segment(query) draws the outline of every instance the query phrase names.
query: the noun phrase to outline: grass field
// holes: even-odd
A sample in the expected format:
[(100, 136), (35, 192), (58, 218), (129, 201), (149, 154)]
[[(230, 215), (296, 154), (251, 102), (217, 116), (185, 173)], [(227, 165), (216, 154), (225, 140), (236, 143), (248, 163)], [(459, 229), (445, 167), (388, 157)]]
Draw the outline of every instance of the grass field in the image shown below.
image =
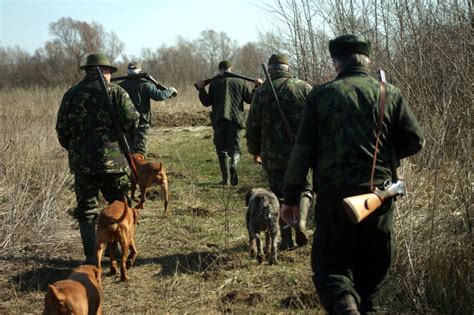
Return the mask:
[[(280, 313), (284, 312), (323, 313), (311, 281), (310, 246), (279, 254), (280, 263), (276, 266), (260, 265), (249, 259), (244, 217), (245, 213), (244, 198), (249, 188), (266, 186), (263, 171), (254, 165), (243, 144), (243, 155), (240, 165), (240, 184), (235, 187), (218, 187), (219, 169), (212, 142), (212, 129), (203, 122), (206, 116), (199, 107), (186, 107), (184, 103), (155, 104), (155, 118), (164, 115), (167, 126), (183, 125), (182, 117), (187, 117), (183, 124), (204, 125), (193, 127), (167, 127), (157, 126), (153, 129), (150, 147), (150, 159), (164, 162), (169, 173), (171, 192), (171, 216), (163, 216), (163, 205), (155, 187), (141, 215), (136, 238), (139, 253), (136, 264), (130, 271), (130, 282), (123, 283), (114, 277), (104, 277), (104, 314), (211, 313)], [(65, 211), (75, 206), (72, 177), (68, 172), (66, 152), (59, 147), (54, 130), (55, 115), (63, 90), (0, 92), (0, 148), (0, 271), (0, 314), (37, 314), (42, 312), (44, 295), (48, 284), (66, 277), (71, 269), (83, 260), (78, 225)], [(465, 171), (455, 162), (442, 164), (436, 171), (408, 161), (403, 166), (406, 178), (410, 178), (409, 197), (399, 200), (395, 217), (397, 257), (382, 293), (382, 300), (391, 313), (473, 314), (473, 294), (471, 184), (459, 181), (459, 175)]]

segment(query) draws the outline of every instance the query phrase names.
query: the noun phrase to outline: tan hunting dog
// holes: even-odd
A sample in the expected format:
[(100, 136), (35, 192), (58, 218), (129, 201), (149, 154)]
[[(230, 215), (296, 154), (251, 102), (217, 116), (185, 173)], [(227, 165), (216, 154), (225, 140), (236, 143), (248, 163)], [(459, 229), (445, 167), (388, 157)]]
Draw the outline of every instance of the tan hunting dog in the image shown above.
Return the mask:
[(91, 265), (81, 265), (73, 270), (67, 279), (58, 281), (48, 286), (48, 290), (46, 294), (44, 302), (45, 306), (43, 313), (45, 315), (67, 314), (84, 315), (98, 315), (102, 314), (101, 297), (102, 293), (101, 280), (101, 273), (98, 267)]
[[(117, 274), (117, 263), (115, 255), (116, 251), (117, 243), (120, 243), (122, 253), (121, 266), (121, 280), (124, 281), (128, 280), (127, 269), (133, 266), (137, 253), (134, 237), (135, 225), (138, 224), (138, 210), (134, 208), (129, 207), (125, 199), (122, 201), (115, 201), (106, 208), (102, 210), (98, 218), (96, 241), (96, 253), (97, 265), (101, 270), (101, 261), (102, 255), (107, 244), (110, 248), (110, 274)], [(130, 249), (130, 256), (128, 254)]]
[[(138, 183), (132, 175), (131, 177), (131, 198), (135, 201), (140, 202), (137, 206), (138, 209), (142, 209), (146, 200), (146, 193), (152, 184), (158, 184), (161, 188), (162, 199), (164, 200), (164, 214), (167, 214), (169, 209), (169, 193), (168, 180), (165, 168), (163, 164), (159, 162), (147, 162), (142, 154), (134, 153), (132, 157), (137, 169), (138, 177)], [(140, 199), (135, 197), (136, 185), (139, 185), (141, 194)]]

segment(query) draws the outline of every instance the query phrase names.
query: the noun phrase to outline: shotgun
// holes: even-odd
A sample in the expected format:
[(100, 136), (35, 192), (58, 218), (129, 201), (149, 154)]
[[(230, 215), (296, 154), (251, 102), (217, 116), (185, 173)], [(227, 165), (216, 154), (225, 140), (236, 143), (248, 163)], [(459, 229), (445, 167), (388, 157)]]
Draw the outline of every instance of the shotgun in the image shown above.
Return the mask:
[(134, 79), (138, 79), (143, 78), (149, 81), (155, 85), (159, 90), (165, 90), (168, 88), (158, 82), (150, 75), (146, 73), (140, 73), (135, 75), (130, 75), (117, 77), (111, 78), (111, 81), (117, 81)]
[(295, 137), (291, 129), (287, 119), (281, 107), (278, 97), (271, 79), (266, 68), (265, 64), (262, 64), (262, 68), (266, 78), (266, 80), (269, 84), (271, 88), (274, 100), (281, 119), (285, 130), (285, 132), (291, 144), (293, 144), (295, 140)]
[(130, 167), (133, 176), (138, 180), (138, 175), (136, 167), (134, 162), (132, 158), (130, 148), (126, 138), (120, 126), (117, 115), (106, 86), (105, 81), (99, 66), (95, 68), (98, 75), (98, 80), (100, 84), (101, 90), (102, 95), (106, 103), (107, 109), (111, 118), (113, 127), (119, 143), (120, 148)]
[[(397, 167), (400, 166), (400, 162), (396, 156), (394, 147), (390, 146), (390, 167), (392, 174), (392, 181), (388, 180), (384, 185), (384, 190), (375, 187), (371, 193), (343, 198), (343, 204), (347, 214), (353, 223), (359, 223), (374, 211), (380, 207), (385, 199), (406, 195), (406, 186), (405, 182), (399, 179), (397, 172)], [(385, 77), (385, 73), (383, 70), (379, 70), (379, 78), (382, 86), (381, 89), (381, 99), (385, 97), (382, 93), (386, 93), (384, 86), (386, 82)], [(381, 128), (384, 106), (382, 99), (379, 110), (382, 111), (379, 115), (379, 119), (377, 127), (377, 134)]]
[[(248, 81), (252, 82), (256, 82), (257, 79), (253, 78), (240, 74), (232, 72), (226, 71), (224, 71), (223, 75), (217, 75), (211, 78), (207, 79), (204, 80), (205, 85), (203, 86), (206, 86), (211, 83), (214, 79), (216, 79), (220, 77), (230, 77), (239, 78)], [(199, 90), (199, 89), (195, 83), (194, 85), (197, 90)]]

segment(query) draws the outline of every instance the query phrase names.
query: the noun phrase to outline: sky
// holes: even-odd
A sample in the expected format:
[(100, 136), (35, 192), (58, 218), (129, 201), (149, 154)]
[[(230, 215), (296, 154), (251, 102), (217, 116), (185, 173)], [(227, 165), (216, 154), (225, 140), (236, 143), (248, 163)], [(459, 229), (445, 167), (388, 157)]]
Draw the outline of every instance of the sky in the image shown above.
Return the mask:
[(48, 28), (49, 24), (58, 20), (62, 17), (68, 17), (89, 23), (94, 22), (101, 24), (107, 32), (115, 32), (119, 39), (125, 43), (125, 53), (129, 56), (139, 56), (142, 48), (157, 48), (164, 44), (170, 46), (174, 44), (178, 35), (187, 40), (193, 40), (199, 37), (201, 31), (211, 29), (218, 32), (224, 31), (232, 40), (237, 40), (240, 45), (257, 40), (259, 32), (267, 31), (268, 17), (266, 12), (261, 9), (262, 0), (0, 0), (0, 46), (17, 46), (31, 53), (43, 46), (45, 42), (53, 38), (49, 33)]

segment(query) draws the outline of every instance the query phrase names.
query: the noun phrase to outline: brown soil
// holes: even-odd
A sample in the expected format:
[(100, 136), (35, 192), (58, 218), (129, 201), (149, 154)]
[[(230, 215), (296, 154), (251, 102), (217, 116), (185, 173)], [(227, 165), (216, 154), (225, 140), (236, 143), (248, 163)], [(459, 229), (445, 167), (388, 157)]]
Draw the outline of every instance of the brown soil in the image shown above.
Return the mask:
[(169, 127), (192, 126), (208, 126), (211, 124), (210, 119), (210, 112), (203, 110), (198, 112), (181, 112), (167, 113), (157, 112), (153, 113), (152, 120), (152, 127)]

